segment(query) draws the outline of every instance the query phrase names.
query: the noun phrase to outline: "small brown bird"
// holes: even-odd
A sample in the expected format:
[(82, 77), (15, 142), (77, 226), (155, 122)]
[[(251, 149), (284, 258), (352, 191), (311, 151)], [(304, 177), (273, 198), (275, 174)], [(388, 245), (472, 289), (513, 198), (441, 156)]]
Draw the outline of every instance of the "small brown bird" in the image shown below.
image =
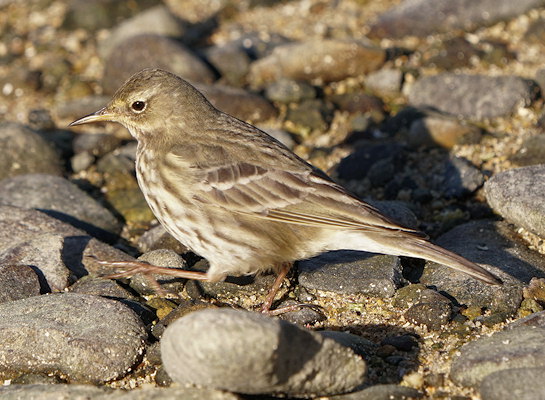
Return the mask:
[[(501, 284), (500, 280), (478, 265), (428, 241), (423, 233), (403, 226), (383, 215), (375, 208), (353, 196), (321, 171), (304, 161), (272, 137), (255, 127), (220, 111), (210, 104), (203, 95), (186, 81), (168, 72), (157, 69), (146, 69), (131, 77), (116, 93), (108, 105), (95, 113), (74, 121), (71, 125), (105, 121), (119, 122), (138, 140), (136, 167), (138, 182), (153, 213), (172, 236), (210, 262), (208, 273), (178, 270), (175, 274), (184, 278), (218, 281), (229, 275), (237, 276), (275, 269), (279, 276), (263, 307), (263, 311), (268, 311), (273, 302), (274, 296), (293, 261), (312, 257), (326, 251), (348, 249), (421, 258), (440, 263), (490, 284)], [(155, 267), (140, 263), (112, 263), (128, 267), (134, 272), (174, 273), (172, 269)]]

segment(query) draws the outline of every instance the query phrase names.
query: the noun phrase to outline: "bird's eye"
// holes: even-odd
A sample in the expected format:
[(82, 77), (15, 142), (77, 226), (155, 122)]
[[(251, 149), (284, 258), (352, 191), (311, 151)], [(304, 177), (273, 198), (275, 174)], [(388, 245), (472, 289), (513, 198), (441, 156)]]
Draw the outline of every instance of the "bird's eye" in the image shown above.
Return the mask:
[(145, 109), (146, 105), (146, 103), (142, 101), (136, 101), (131, 104), (131, 106), (132, 110), (136, 112), (141, 112)]

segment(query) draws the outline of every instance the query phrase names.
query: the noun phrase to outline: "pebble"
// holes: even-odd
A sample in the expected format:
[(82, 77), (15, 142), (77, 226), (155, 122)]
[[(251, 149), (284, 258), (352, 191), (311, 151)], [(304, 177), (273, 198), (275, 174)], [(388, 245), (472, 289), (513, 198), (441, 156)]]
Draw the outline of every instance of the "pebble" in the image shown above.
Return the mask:
[[(405, 162), (407, 156), (406, 151), (401, 145), (394, 143), (387, 143), (383, 144), (376, 144), (362, 145), (349, 155), (341, 160), (336, 170), (338, 177), (345, 180), (358, 179), (360, 180), (366, 177), (372, 169), (374, 164), (382, 161), (381, 166), (387, 165), (391, 165), (390, 177), (393, 177), (395, 171), (400, 169)], [(388, 180), (383, 177), (381, 180)]]
[(45, 173), (57, 175), (61, 175), (62, 171), (60, 158), (57, 152), (52, 145), (43, 139), (38, 133), (23, 125), (11, 122), (2, 122), (0, 125), (0, 180), (18, 175), (30, 173)]
[(412, 122), (406, 136), (408, 141), (408, 145), (413, 148), (433, 146), (440, 146), (451, 150), (456, 144), (471, 143), (478, 143), (481, 137), (481, 130), (475, 126), (455, 118), (435, 113), (428, 113), (427, 115)]
[(173, 380), (181, 384), (190, 384), (248, 394), (273, 394), (282, 393), (288, 396), (326, 396), (352, 391), (364, 382), (366, 371), (365, 361), (333, 340), (324, 338), (318, 333), (301, 329), (295, 325), (259, 314), (229, 309), (210, 309), (192, 313), (175, 321), (166, 330), (161, 340), (161, 351), (164, 367)]
[(519, 150), (510, 157), (509, 156), (509, 160), (517, 166), (528, 166), (541, 164), (545, 164), (545, 134), (537, 134), (539, 135), (532, 136), (524, 140)]
[(416, 107), (432, 107), (442, 112), (450, 114), (460, 118), (464, 118), (477, 121), (496, 117), (507, 116), (515, 112), (521, 107), (526, 107), (531, 104), (536, 95), (535, 89), (525, 80), (516, 76), (492, 76), (446, 73), (422, 77), (415, 82), (409, 91), (409, 103)]
[(436, 243), (479, 264), (501, 278), (504, 282), (503, 286), (490, 285), (479, 281), (464, 274), (435, 263), (427, 262), (420, 282), (428, 286), (432, 286), (439, 292), (444, 292), (461, 304), (480, 307), (487, 309), (493, 314), (497, 313), (504, 314), (504, 318), (514, 314), (522, 301), (522, 285), (529, 282), (533, 276), (545, 276), (545, 259), (539, 254), (530, 250), (519, 241), (507, 223), (487, 220), (477, 220), (460, 225), (438, 238)]
[(398, 307), (407, 308), (405, 312), (405, 318), (410, 322), (414, 324), (426, 326), (429, 330), (439, 330), (450, 321), (452, 310), (452, 306), (450, 300), (436, 291), (427, 288), (421, 284), (413, 284), (402, 288), (397, 291), (394, 304)]
[(352, 393), (334, 397), (332, 400), (402, 400), (423, 398), (423, 394), (416, 389), (404, 386), (392, 384), (377, 384), (379, 385), (374, 385), (363, 390)]
[(314, 87), (306, 82), (287, 79), (284, 78), (272, 83), (266, 88), (265, 95), (270, 101), (281, 103), (298, 103), (304, 100), (307, 100), (315, 98), (317, 94)]
[(396, 95), (401, 92), (404, 77), (403, 73), (400, 69), (390, 68), (382, 68), (368, 74), (365, 79), (365, 87), (377, 95), (387, 97)]
[(282, 78), (307, 81), (319, 79), (325, 82), (338, 81), (353, 76), (364, 75), (381, 67), (385, 60), (385, 53), (382, 49), (370, 46), (354, 40), (343, 40), (324, 39), (277, 45), (271, 54), (256, 61), (250, 66), (250, 72), (248, 79), (252, 86), (263, 87)]
[(236, 117), (242, 120), (256, 123), (257, 122), (265, 121), (276, 117), (277, 113), (276, 109), (264, 98), (256, 94), (248, 92), (242, 89), (219, 85), (213, 85), (195, 84), (196, 88), (200, 90), (213, 105), (220, 110)]
[(188, 28), (187, 23), (171, 14), (167, 7), (163, 5), (157, 5), (141, 12), (130, 18), (123, 21), (115, 27), (107, 38), (100, 41), (98, 50), (103, 58), (107, 58), (115, 47), (126, 39), (143, 34), (152, 34), (169, 37), (183, 37)]
[(508, 170), (497, 174), (491, 177), (485, 184), (485, 193), (487, 201), (492, 208), (499, 214), (508, 221), (531, 231), (544, 238), (545, 238), (545, 206), (542, 200), (545, 195), (545, 165), (531, 166)]
[(137, 243), (139, 251), (143, 253), (159, 249), (168, 249), (180, 254), (187, 253), (189, 249), (178, 241), (171, 235), (168, 233), (162, 225), (157, 225), (148, 230), (139, 238)]
[(203, 399), (212, 400), (242, 400), (241, 397), (235, 394), (214, 390), (188, 387), (186, 388), (156, 388), (150, 387), (128, 391), (124, 390), (115, 390), (105, 387), (98, 387), (90, 385), (74, 384), (37, 384), (13, 385), (0, 387), (0, 398), (7, 400), (18, 400), (22, 399), (35, 400), (56, 400), (63, 399), (86, 400), (199, 400)]
[(401, 273), (401, 264), (398, 257), (385, 255), (378, 255), (364, 252), (350, 251), (332, 251), (297, 263), (299, 274), (299, 283), (303, 288), (323, 290), (344, 294), (363, 294), (378, 297), (392, 297), (403, 280)]
[(25, 372), (38, 372), (65, 376), (73, 382), (90, 383), (106, 382), (124, 376), (140, 358), (143, 350), (146, 333), (142, 322), (131, 310), (117, 301), (109, 300), (96, 296), (70, 293), (37, 296), (0, 305), (0, 340), (3, 344), (0, 349), (0, 373), (4, 376), (16, 376)]
[[(488, 376), (497, 371), (507, 371), (522, 368), (545, 368), (545, 327), (544, 323), (545, 319), (541, 318), (538, 322), (531, 326), (521, 324), (520, 319), (517, 325), (495, 333), (487, 337), (482, 337), (463, 346), (460, 350), (460, 354), (453, 359), (450, 374), (451, 379), (456, 383), (464, 386), (477, 387)], [(531, 319), (532, 315), (521, 321)], [(545, 315), (545, 311), (537, 314)]]
[(453, 3), (448, 0), (405, 0), (379, 16), (377, 21), (371, 27), (370, 36), (377, 37), (383, 37), (400, 38), (406, 36), (415, 36), (424, 37), (433, 33), (448, 32), (459, 30), (467, 32), (477, 28), (492, 25), (497, 22), (513, 18), (541, 5), (540, 0), (523, 0), (515, 2), (507, 0), (479, 0), (467, 2), (462, 1)]
[(176, 74), (190, 81), (206, 83), (211, 83), (214, 79), (214, 75), (210, 68), (186, 46), (176, 40), (162, 36), (150, 34), (144, 34), (126, 39), (115, 47), (105, 62), (105, 68), (103, 80), (103, 87), (108, 94), (112, 94), (133, 74), (145, 68), (161, 68)]
[[(142, 254), (138, 259), (138, 261), (143, 261), (155, 266), (181, 269), (185, 269), (186, 264), (183, 258), (173, 251), (166, 249), (158, 249)], [(156, 294), (156, 289), (149, 280), (143, 274), (136, 274), (130, 278), (130, 284), (131, 288), (141, 295)], [(155, 274), (153, 276), (164, 290), (173, 293), (182, 292), (184, 285), (183, 279), (167, 275)]]
[(446, 198), (461, 198), (469, 195), (479, 189), (484, 184), (485, 180), (483, 173), (481, 171), (465, 158), (457, 157), (450, 157), (445, 163), (441, 183), (437, 189), (441, 191)]
[(243, 87), (246, 83), (246, 78), (252, 61), (246, 49), (239, 42), (230, 42), (221, 46), (214, 46), (205, 50), (205, 55), (208, 62), (221, 74), (220, 83), (235, 87)]
[(3, 203), (7, 205), (37, 209), (51, 216), (85, 231), (94, 236), (106, 240), (111, 240), (121, 231), (122, 225), (111, 212), (68, 180), (58, 176), (43, 174), (27, 174), (0, 181), (0, 197)]
[(545, 398), (545, 387), (540, 383), (545, 382), (545, 367), (539, 368), (517, 368), (497, 371), (485, 377), (479, 386), (478, 390), (482, 400), (509, 400), (513, 399), (526, 400), (535, 400)]

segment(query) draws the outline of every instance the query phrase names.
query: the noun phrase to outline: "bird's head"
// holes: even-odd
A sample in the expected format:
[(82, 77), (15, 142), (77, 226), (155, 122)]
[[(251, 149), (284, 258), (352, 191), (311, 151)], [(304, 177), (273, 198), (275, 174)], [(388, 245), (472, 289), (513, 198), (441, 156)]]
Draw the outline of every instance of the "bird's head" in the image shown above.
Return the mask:
[(106, 121), (117, 122), (125, 126), (138, 141), (164, 141), (170, 138), (181, 135), (186, 131), (199, 126), (203, 115), (209, 115), (210, 110), (215, 110), (202, 94), (187, 82), (172, 73), (158, 69), (145, 69), (135, 74), (119, 88), (108, 105), (97, 111), (72, 122), (70, 126)]

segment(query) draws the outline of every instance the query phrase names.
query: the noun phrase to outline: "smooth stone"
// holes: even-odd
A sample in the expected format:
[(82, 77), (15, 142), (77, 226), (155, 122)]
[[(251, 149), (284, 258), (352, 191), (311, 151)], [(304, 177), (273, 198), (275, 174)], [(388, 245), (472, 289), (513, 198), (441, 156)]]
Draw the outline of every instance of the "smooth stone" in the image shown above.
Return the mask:
[(355, 40), (346, 40), (320, 39), (286, 44), (275, 47), (271, 54), (256, 61), (250, 66), (249, 82), (256, 87), (262, 87), (282, 78), (307, 81), (319, 79), (325, 82), (337, 81), (353, 76), (364, 75), (381, 67), (386, 57), (384, 50)]
[(321, 312), (319, 308), (306, 305), (304, 303), (300, 303), (294, 300), (288, 300), (279, 304), (275, 309), (281, 309), (285, 307), (298, 306), (295, 310), (282, 313), (278, 316), (283, 320), (295, 324), (302, 326), (312, 325), (318, 322), (327, 320), (327, 317)]
[(0, 304), (39, 295), (41, 289), (38, 275), (32, 267), (27, 265), (11, 264), (0, 262)]
[(122, 42), (112, 49), (110, 56), (106, 59), (103, 81), (103, 86), (106, 93), (111, 94), (121, 86), (129, 77), (145, 68), (159, 68), (167, 70), (190, 81), (207, 83), (211, 83), (214, 79), (214, 75), (208, 66), (187, 47), (181, 43), (171, 38), (150, 34), (145, 34), (131, 37)]
[(378, 345), (371, 341), (360, 336), (346, 332), (326, 330), (324, 331), (316, 331), (325, 338), (331, 339), (343, 346), (351, 349), (357, 354), (365, 358), (369, 357), (377, 351)]
[(459, 157), (452, 157), (445, 162), (443, 173), (442, 181), (438, 188), (447, 198), (461, 198), (475, 192), (477, 190), (482, 187), (485, 181), (483, 173), (469, 161), (467, 159)]
[(521, 226), (542, 237), (545, 238), (545, 204), (543, 201), (545, 194), (545, 165), (536, 165), (534, 166), (524, 167), (508, 170), (497, 174), (491, 177), (485, 184), (485, 193), (487, 201), (494, 211), (510, 222), (518, 226)]
[(221, 389), (239, 393), (254, 394), (283, 394), (287, 396), (325, 396), (343, 393), (353, 390), (365, 381), (366, 363), (351, 350), (330, 339), (323, 338), (320, 334), (302, 329), (295, 325), (259, 314), (229, 309), (209, 309), (189, 314), (169, 325), (161, 339), (161, 351), (164, 367), (173, 380), (181, 384), (195, 384), (203, 387)]
[(126, 289), (114, 280), (88, 276), (84, 276), (75, 283), (69, 287), (70, 292), (82, 294), (95, 295), (113, 299), (130, 299), (134, 300), (136, 296), (128, 290)]
[[(42, 238), (48, 238), (54, 245), (50, 251), (56, 254), (56, 260), (60, 259), (75, 277), (80, 277), (92, 273), (104, 273), (105, 268), (97, 265), (95, 258), (99, 260), (124, 261), (134, 260), (129, 255), (98, 240), (89, 236), (85, 232), (36, 210), (0, 205), (0, 255), (6, 254), (12, 257), (22, 257), (12, 250), (19, 246), (25, 249), (25, 253), (31, 252), (39, 257), (47, 257), (39, 254), (44, 251)], [(47, 260), (46, 265), (55, 265), (53, 261)], [(40, 265), (32, 264), (39, 269)]]
[(241, 396), (233, 393), (205, 388), (189, 387), (155, 388), (153, 387), (145, 387), (147, 388), (135, 389), (128, 391), (117, 391), (101, 400), (243, 400)]
[(510, 161), (511, 161), (519, 167), (542, 164), (545, 164), (545, 134), (537, 134), (539, 135), (528, 137), (530, 138), (525, 139), (520, 148), (516, 153), (509, 157)]
[(46, 173), (58, 175), (62, 174), (61, 162), (58, 153), (51, 144), (34, 131), (23, 125), (11, 122), (0, 123), (0, 179), (4, 179), (10, 177), (30, 173)]
[(51, 216), (85, 231), (94, 236), (105, 239), (112, 239), (121, 232), (122, 225), (111, 212), (90, 196), (68, 180), (58, 176), (42, 174), (26, 174), (0, 181), (0, 197), (3, 203), (7, 205), (37, 209)]
[(392, 384), (380, 384), (378, 385), (374, 385), (363, 390), (348, 394), (331, 397), (330, 400), (402, 400), (423, 398), (423, 394), (414, 388)]
[(459, 30), (465, 32), (471, 31), (479, 27), (489, 26), (504, 20), (509, 20), (543, 4), (540, 0), (522, 0), (515, 2), (506, 0), (405, 0), (378, 16), (377, 20), (371, 27), (370, 36), (379, 37), (401, 38), (405, 36), (413, 36), (424, 37), (434, 33), (455, 31)]
[(383, 143), (385, 144), (365, 144), (360, 146), (352, 153), (340, 161), (336, 171), (340, 179), (348, 180), (357, 179), (362, 179), (366, 177), (372, 169), (373, 165), (381, 161), (384, 163), (392, 166), (393, 171), (401, 169), (407, 157), (406, 151), (400, 144)]
[(477, 143), (481, 137), (481, 130), (477, 127), (455, 118), (437, 114), (432, 114), (416, 120), (411, 125), (406, 135), (409, 145), (413, 148), (417, 148), (421, 146), (440, 146), (449, 149), (453, 148), (456, 144), (469, 143)]
[(63, 400), (67, 399), (80, 400), (101, 400), (111, 398), (107, 395), (112, 392), (112, 389), (104, 387), (98, 387), (93, 385), (73, 384), (12, 384), (5, 386), (0, 386), (0, 397), (4, 400), (20, 400), (24, 399), (29, 400)]
[(297, 127), (298, 130), (306, 131), (309, 130), (325, 131), (327, 128), (332, 116), (332, 108), (326, 103), (318, 99), (313, 99), (309, 100), (306, 100), (298, 104), (292, 104), (287, 111), (286, 120)]
[(157, 5), (141, 12), (130, 18), (123, 21), (114, 28), (109, 36), (99, 42), (99, 52), (103, 58), (107, 58), (115, 47), (126, 39), (143, 34), (154, 34), (169, 37), (181, 37), (185, 34), (188, 24), (180, 19), (171, 14), (167, 7), (163, 5)]
[(459, 355), (453, 359), (451, 366), (450, 377), (457, 384), (472, 387), (477, 387), (488, 376), (494, 372), (519, 368), (545, 368), (545, 325), (541, 324), (533, 326), (519, 326), (494, 333), (490, 336), (477, 339), (462, 346)]
[(281, 103), (297, 103), (306, 100), (315, 98), (317, 94), (315, 88), (306, 82), (287, 79), (280, 79), (279, 81), (273, 82), (266, 88), (265, 95), (270, 101)]
[(195, 84), (195, 87), (204, 94), (207, 99), (218, 109), (242, 120), (252, 122), (258, 122), (265, 121), (277, 117), (277, 110), (266, 99), (258, 95), (239, 88), (235, 88), (221, 85), (213, 85)]
[(79, 173), (87, 169), (94, 163), (95, 159), (90, 153), (86, 152), (82, 152), (75, 155), (70, 159), (70, 165), (74, 173)]
[(0, 376), (15, 376), (25, 372), (59, 374), (64, 375), (73, 382), (92, 383), (105, 382), (124, 376), (139, 359), (143, 350), (146, 333), (143, 324), (134, 312), (119, 302), (96, 296), (71, 293), (37, 296), (0, 305), (0, 340), (3, 344), (0, 348)]
[[(186, 265), (185, 260), (174, 251), (166, 249), (157, 249), (143, 254), (136, 260), (146, 262), (152, 265), (176, 269), (185, 269)], [(164, 290), (175, 293), (182, 292), (184, 285), (184, 279), (168, 275), (154, 274), (153, 276)], [(142, 295), (156, 294), (157, 289), (152, 284), (143, 274), (137, 274), (131, 277), (130, 286), (138, 293)]]
[(252, 61), (246, 49), (240, 43), (234, 42), (230, 42), (224, 45), (211, 47), (205, 50), (205, 54), (206, 58), (221, 75), (220, 82), (229, 86), (238, 87), (243, 87), (246, 83), (246, 78)]
[(380, 96), (392, 96), (400, 93), (401, 91), (404, 77), (403, 73), (400, 69), (388, 68), (383, 68), (368, 74), (365, 80), (365, 87)]
[(162, 225), (158, 225), (146, 231), (138, 240), (137, 245), (139, 251), (143, 253), (160, 249), (168, 249), (180, 254), (186, 253), (190, 250), (178, 241), (171, 235), (168, 233)]
[(297, 265), (299, 272), (299, 284), (305, 288), (322, 290), (345, 294), (362, 294), (379, 297), (392, 297), (403, 280), (401, 273), (401, 264), (398, 257), (386, 255), (378, 255), (370, 253), (345, 250), (347, 251), (333, 251), (305, 260), (299, 261)]
[(516, 76), (492, 76), (446, 73), (442, 73), (437, 75), (425, 76), (417, 80), (410, 89), (409, 96), (409, 103), (416, 107), (432, 107), (439, 111), (463, 118), (480, 121), (485, 119), (511, 115), (520, 107), (528, 107), (536, 96), (537, 91), (528, 81)]
[(545, 386), (541, 383), (545, 382), (545, 367), (539, 368), (517, 368), (498, 371), (491, 374), (484, 378), (480, 385), (478, 390), (482, 400), (509, 400), (513, 399), (522, 400), (536, 400), (545, 398)]
[(72, 148), (75, 154), (86, 152), (97, 157), (101, 157), (113, 151), (117, 148), (121, 146), (121, 139), (113, 135), (104, 133), (88, 134), (82, 134), (76, 135), (72, 142)]

